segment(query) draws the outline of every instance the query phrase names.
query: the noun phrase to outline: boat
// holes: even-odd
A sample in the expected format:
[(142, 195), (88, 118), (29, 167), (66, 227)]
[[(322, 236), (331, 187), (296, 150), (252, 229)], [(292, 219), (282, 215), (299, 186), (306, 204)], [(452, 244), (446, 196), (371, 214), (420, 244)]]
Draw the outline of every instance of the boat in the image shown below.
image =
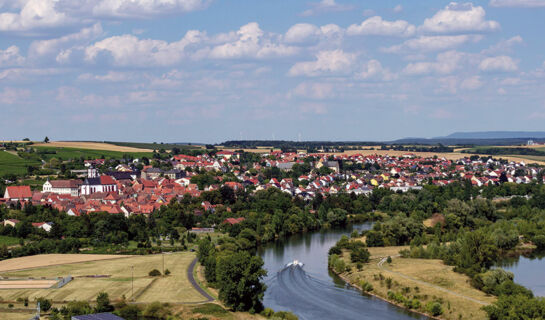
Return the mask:
[(287, 265), (286, 263), (286, 267), (295, 267), (300, 266), (298, 267), (303, 267), (304, 264), (303, 263), (298, 261), (299, 260), (293, 260), (293, 261), (288, 263)]

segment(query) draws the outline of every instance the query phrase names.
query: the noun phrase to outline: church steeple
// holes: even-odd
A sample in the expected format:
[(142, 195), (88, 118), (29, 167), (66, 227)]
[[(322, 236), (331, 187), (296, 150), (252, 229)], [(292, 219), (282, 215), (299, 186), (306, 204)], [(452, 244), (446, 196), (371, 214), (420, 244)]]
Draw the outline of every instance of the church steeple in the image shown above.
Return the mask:
[(87, 177), (90, 178), (97, 178), (98, 176), (98, 172), (96, 168), (92, 165), (88, 168)]

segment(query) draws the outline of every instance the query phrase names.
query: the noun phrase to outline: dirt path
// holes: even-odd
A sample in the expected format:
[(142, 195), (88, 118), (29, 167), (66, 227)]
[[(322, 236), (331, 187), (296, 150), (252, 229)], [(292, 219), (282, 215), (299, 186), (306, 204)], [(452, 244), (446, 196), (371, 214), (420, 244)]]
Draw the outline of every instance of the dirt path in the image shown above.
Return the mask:
[(196, 257), (191, 263), (188, 268), (187, 272), (187, 276), (189, 281), (193, 286), (201, 295), (207, 299), (207, 300), (203, 302), (211, 302), (216, 300), (212, 297), (198, 284), (193, 275), (194, 273), (194, 269), (196, 265), (198, 259)]
[[(482, 305), (489, 305), (489, 303), (478, 300), (458, 293), (430, 283), (420, 280), (414, 278), (410, 276), (394, 271), (387, 269), (384, 265), (388, 257), (383, 257), (377, 264), (378, 267), (383, 270), (397, 275), (409, 280), (416, 282), (422, 285), (432, 287), (439, 290), (462, 298)], [(400, 254), (395, 256), (391, 256), (391, 258), (400, 257)]]

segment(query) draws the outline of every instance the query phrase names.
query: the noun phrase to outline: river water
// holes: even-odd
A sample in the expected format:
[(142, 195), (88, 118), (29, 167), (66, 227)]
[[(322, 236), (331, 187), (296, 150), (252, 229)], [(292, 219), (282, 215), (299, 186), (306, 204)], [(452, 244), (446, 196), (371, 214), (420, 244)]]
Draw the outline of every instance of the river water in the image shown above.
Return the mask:
[[(268, 275), (264, 280), (268, 287), (264, 297), (264, 305), (277, 311), (282, 310), (291, 311), (302, 320), (323, 319), (428, 319), (390, 304), (372, 296), (363, 295), (358, 291), (350, 287), (341, 279), (329, 271), (327, 267), (327, 252), (344, 234), (349, 235), (354, 228), (359, 231), (370, 228), (372, 224), (359, 224), (345, 228), (328, 230), (296, 235), (269, 244), (261, 248), (258, 253), (263, 258)], [(304, 263), (303, 267), (284, 268), (287, 263), (296, 259)]]
[(524, 286), (529, 289), (537, 296), (545, 297), (545, 252), (535, 252), (528, 255), (522, 255), (520, 256), (507, 258), (496, 265), (515, 274), (514, 281), (519, 284)]

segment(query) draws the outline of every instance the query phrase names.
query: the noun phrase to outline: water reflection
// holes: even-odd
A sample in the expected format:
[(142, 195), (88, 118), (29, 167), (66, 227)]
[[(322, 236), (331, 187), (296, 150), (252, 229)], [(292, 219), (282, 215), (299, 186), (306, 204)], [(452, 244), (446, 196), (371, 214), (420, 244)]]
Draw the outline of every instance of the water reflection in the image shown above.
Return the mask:
[(506, 258), (496, 265), (515, 274), (514, 278), (515, 282), (531, 290), (537, 296), (545, 297), (545, 251), (540, 252), (535, 252), (515, 257), (510, 257)]
[[(356, 290), (350, 287), (341, 279), (329, 271), (327, 267), (327, 253), (330, 247), (334, 245), (343, 234), (347, 235), (354, 229), (361, 231), (365, 229), (369, 229), (372, 225), (368, 223), (356, 225), (349, 228), (335, 229), (291, 236), (285, 239), (277, 241), (259, 249), (258, 253), (264, 260), (268, 275), (265, 281), (268, 287), (264, 299), (265, 306), (277, 310), (288, 310), (293, 312), (303, 319), (426, 319), (408, 312), (376, 298), (362, 295)], [(304, 268), (283, 268), (287, 263), (296, 259), (305, 263)]]

